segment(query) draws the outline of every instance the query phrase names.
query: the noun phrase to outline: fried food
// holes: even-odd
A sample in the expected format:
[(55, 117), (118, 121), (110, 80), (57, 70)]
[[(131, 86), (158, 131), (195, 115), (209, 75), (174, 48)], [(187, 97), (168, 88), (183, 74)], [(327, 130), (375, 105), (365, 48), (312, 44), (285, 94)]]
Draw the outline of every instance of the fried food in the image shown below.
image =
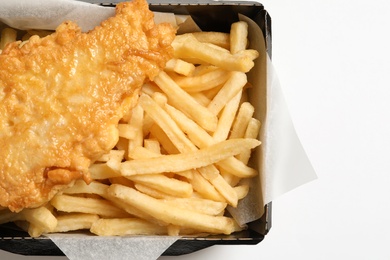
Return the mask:
[(153, 79), (173, 56), (171, 44), (175, 36), (175, 28), (168, 24), (154, 24), (153, 13), (149, 11), (147, 2), (143, 0), (134, 0), (133, 2), (117, 4), (115, 16), (103, 22), (93, 30), (87, 33), (82, 33), (80, 28), (71, 21), (65, 22), (58, 27), (54, 33), (43, 38), (34, 36), (21, 46), (19, 42), (7, 44), (0, 55), (0, 205), (16, 212), (26, 208), (32, 208), (42, 205), (48, 201), (60, 190), (70, 185), (78, 178), (90, 182), (89, 166), (100, 157), (114, 147), (118, 140), (117, 124), (125, 111), (136, 103), (139, 90), (146, 80)]

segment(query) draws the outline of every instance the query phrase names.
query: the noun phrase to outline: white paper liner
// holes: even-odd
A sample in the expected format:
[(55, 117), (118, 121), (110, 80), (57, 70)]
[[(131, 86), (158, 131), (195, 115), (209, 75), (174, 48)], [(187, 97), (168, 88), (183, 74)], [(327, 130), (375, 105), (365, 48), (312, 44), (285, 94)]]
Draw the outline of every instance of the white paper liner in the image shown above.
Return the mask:
[[(250, 34), (257, 36), (251, 39), (252, 47), (260, 48), (259, 52), (263, 54), (255, 61), (258, 70), (249, 74), (250, 81), (256, 78), (260, 81), (253, 84), (261, 86), (253, 89), (252, 96), (256, 102), (252, 102), (256, 108), (255, 116), (262, 121), (262, 132), (260, 136), (262, 143), (261, 148), (256, 150), (257, 164), (253, 166), (261, 170), (262, 175), (250, 181), (251, 186), (250, 193), (245, 199), (241, 201), (236, 209), (229, 208), (229, 211), (241, 225), (257, 219), (263, 215), (263, 205), (274, 200), (279, 196), (316, 178), (315, 173), (298, 138), (292, 123), (275, 70), (265, 50), (264, 38), (260, 29), (252, 20), (246, 20), (250, 25)], [(0, 20), (15, 28), (24, 29), (54, 29), (64, 20), (72, 20), (77, 22), (83, 31), (88, 31), (113, 14), (113, 9), (71, 0), (42, 0), (38, 1), (22, 0), (3, 0), (0, 9)], [(83, 234), (49, 234), (48, 236), (69, 259), (155, 259), (159, 256), (179, 238), (177, 237), (161, 236), (109, 237), (100, 237)], [(262, 74), (267, 76), (259, 79), (254, 74)], [(168, 19), (172, 22), (172, 16)], [(241, 19), (248, 19), (242, 16)]]
[(78, 1), (64, 0), (11, 0), (1, 0), (0, 17), (0, 21), (1, 21), (14, 28), (23, 30), (32, 29), (50, 30), (54, 29), (65, 20), (70, 20), (76, 22), (81, 27), (84, 32), (92, 29), (102, 21), (114, 15), (115, 11), (114, 8), (105, 7)]
[(276, 71), (268, 55), (267, 56), (267, 102), (268, 116), (265, 122), (265, 137), (263, 145), (265, 162), (267, 162), (264, 166), (264, 171), (271, 174), (262, 175), (263, 179), (262, 183), (264, 194), (264, 203), (271, 202), (281, 195), (317, 178), (314, 170), (305, 152), (294, 128), (282, 90), (280, 83), (277, 76)]
[(145, 260), (156, 259), (178, 239), (178, 237), (168, 236), (161, 237), (159, 236), (144, 236), (122, 237), (112, 237), (108, 238), (104, 237), (89, 236), (84, 234), (50, 234), (50, 238), (67, 257), (71, 260), (85, 260), (89, 259), (98, 260), (106, 260), (110, 259), (117, 260), (126, 260), (130, 259)]

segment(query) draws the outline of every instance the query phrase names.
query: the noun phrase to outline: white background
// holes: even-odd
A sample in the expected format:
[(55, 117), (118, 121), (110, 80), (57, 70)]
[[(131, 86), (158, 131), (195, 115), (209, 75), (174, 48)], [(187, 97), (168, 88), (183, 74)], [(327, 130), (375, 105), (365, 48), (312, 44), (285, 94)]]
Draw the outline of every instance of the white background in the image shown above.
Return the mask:
[[(390, 177), (390, 79), (390, 1), (384, 0), (341, 0), (265, 0), (261, 1), (272, 16), (273, 50), (273, 61), (279, 76), (296, 130), (319, 178), (276, 199), (273, 204), (273, 227), (264, 241), (255, 246), (215, 246), (183, 257), (161, 257), (162, 260), (199, 259), (311, 259), (390, 259), (388, 245), (390, 241)], [(21, 257), (0, 251), (0, 259), (64, 259), (64, 257)]]

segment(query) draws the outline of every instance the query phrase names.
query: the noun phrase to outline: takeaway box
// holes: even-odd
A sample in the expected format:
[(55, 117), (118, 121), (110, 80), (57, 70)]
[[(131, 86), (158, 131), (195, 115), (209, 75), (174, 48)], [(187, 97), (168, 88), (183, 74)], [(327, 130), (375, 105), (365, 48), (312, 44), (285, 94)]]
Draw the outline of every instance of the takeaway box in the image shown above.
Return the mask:
[[(271, 20), (269, 15), (262, 4), (257, 2), (237, 1), (190, 1), (186, 0), (176, 1), (170, 1), (163, 0), (159, 1), (149, 1), (151, 10), (158, 12), (166, 12), (190, 16), (203, 31), (215, 31), (228, 32), (232, 23), (239, 20), (241, 15), (245, 16), (254, 21), (262, 31), (263, 35), (259, 36), (264, 39), (265, 47), (267, 53), (271, 58)], [(263, 206), (262, 202), (255, 206), (261, 208), (260, 211), (265, 213), (261, 217), (248, 223), (248, 229), (228, 236), (222, 235), (198, 237), (181, 237), (166, 249), (163, 255), (177, 255), (186, 254), (214, 245), (258, 244), (265, 238), (271, 227), (271, 215), (272, 203), (268, 202)], [(32, 238), (25, 232), (21, 230), (12, 223), (0, 225), (0, 249), (18, 254), (27, 255), (65, 255), (50, 238), (45, 236), (37, 238)], [(252, 69), (250, 77), (258, 76), (261, 70), (265, 76), (266, 59), (264, 59)], [(97, 0), (86, 1), (87, 2), (108, 7), (115, 6), (115, 3), (120, 1), (101, 2)], [(265, 94), (266, 78), (261, 80), (264, 89), (255, 91), (254, 96)], [(264, 97), (252, 99), (252, 102), (262, 102), (266, 101)], [(258, 116), (263, 117), (265, 112), (261, 112)], [(260, 168), (261, 162), (254, 162)], [(261, 110), (265, 111), (264, 103)]]

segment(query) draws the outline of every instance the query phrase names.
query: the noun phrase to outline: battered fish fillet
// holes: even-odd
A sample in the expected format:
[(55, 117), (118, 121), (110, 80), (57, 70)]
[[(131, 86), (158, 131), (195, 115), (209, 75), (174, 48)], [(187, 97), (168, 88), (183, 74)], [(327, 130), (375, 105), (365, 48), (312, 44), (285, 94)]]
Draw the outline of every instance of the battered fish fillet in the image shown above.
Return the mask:
[(117, 6), (115, 16), (107, 20), (90, 32), (84, 34), (75, 23), (66, 22), (59, 26), (55, 33), (44, 38), (33, 37), (20, 48), (20, 42), (7, 45), (0, 57), (0, 205), (16, 212), (26, 208), (37, 207), (47, 202), (60, 190), (71, 184), (74, 180), (82, 178), (88, 182), (90, 177), (88, 170), (90, 164), (114, 147), (118, 139), (117, 125), (126, 108), (134, 105), (138, 97), (139, 89), (146, 80), (153, 79), (172, 56), (173, 51), (170, 45), (175, 35), (175, 29), (169, 24), (154, 25), (153, 13), (149, 11), (147, 2), (143, 0), (136, 0), (129, 3), (122, 3)]

